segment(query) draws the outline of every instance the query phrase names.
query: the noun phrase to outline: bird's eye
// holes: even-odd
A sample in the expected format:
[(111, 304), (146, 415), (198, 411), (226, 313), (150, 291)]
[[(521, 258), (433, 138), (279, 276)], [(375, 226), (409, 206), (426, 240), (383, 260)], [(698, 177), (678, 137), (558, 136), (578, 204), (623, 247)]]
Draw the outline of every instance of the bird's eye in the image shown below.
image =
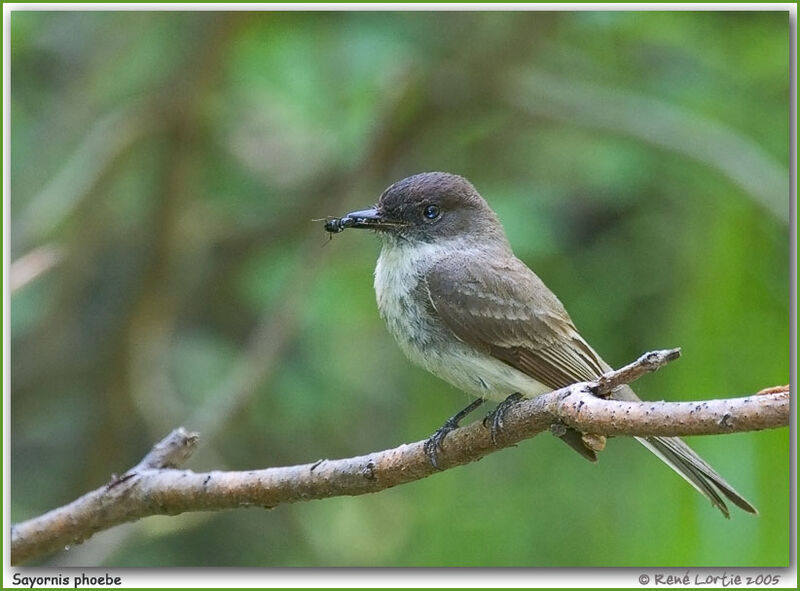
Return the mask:
[(429, 220), (433, 220), (437, 219), (440, 215), (440, 208), (436, 205), (432, 204), (426, 206), (423, 211), (423, 216)]

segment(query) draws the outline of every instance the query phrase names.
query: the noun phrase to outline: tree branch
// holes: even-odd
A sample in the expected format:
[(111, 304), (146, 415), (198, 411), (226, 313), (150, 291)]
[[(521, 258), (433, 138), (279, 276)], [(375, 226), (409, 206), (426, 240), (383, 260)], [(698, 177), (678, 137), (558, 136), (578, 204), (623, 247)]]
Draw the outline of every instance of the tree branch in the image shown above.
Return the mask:
[[(358, 457), (335, 460), (321, 460), (310, 464), (245, 471), (216, 471), (201, 473), (176, 469), (189, 459), (197, 444), (198, 436), (178, 428), (159, 443), (140, 463), (122, 476), (113, 476), (109, 483), (64, 506), (35, 518), (12, 526), (11, 560), (13, 565), (85, 540), (98, 531), (151, 515), (257, 506), (268, 508), (287, 503), (340, 496), (371, 493), (426, 477), (436, 472), (424, 451), (424, 441)], [(595, 382), (576, 384), (509, 407), (497, 445), (493, 445), (489, 431), (480, 420), (449, 433), (438, 459), (443, 469), (473, 462), (493, 452), (539, 434), (555, 424), (566, 424), (588, 434), (646, 436), (672, 436), (729, 433), (774, 428), (789, 425), (790, 399), (788, 389), (740, 398), (693, 402), (625, 402), (600, 398), (618, 385), (628, 383), (680, 356), (678, 349), (651, 352), (620, 370), (612, 371)]]

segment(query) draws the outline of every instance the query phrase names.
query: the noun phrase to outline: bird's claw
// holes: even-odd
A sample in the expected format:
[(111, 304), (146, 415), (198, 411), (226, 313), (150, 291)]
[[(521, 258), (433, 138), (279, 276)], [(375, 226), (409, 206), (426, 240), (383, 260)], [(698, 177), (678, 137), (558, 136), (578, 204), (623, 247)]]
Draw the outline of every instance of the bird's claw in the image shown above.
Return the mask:
[(458, 428), (460, 421), (483, 403), (484, 399), (479, 398), (470, 403), (469, 405), (451, 417), (435, 432), (431, 436), (424, 444), (424, 451), (433, 467), (438, 470), (443, 469), (439, 466), (438, 459), (438, 455), (442, 448), (443, 442), (448, 433)]
[(426, 440), (424, 444), (424, 451), (433, 467), (438, 470), (441, 470), (438, 461), (439, 452), (443, 450), (442, 446), (445, 438), (452, 431), (458, 427), (458, 422), (450, 418)]
[(521, 393), (513, 393), (498, 405), (493, 411), (486, 415), (483, 421), (484, 426), (490, 428), (490, 434), (491, 440), (494, 446), (498, 447), (498, 441), (497, 437), (504, 426), (503, 418), (506, 412), (509, 408), (519, 402), (522, 398)]

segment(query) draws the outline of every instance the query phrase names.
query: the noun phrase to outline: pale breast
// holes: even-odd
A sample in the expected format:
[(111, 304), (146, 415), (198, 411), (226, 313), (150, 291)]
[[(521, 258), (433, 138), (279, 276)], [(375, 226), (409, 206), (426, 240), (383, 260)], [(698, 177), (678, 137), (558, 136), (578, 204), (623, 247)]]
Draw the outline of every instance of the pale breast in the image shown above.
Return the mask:
[(420, 279), (431, 265), (441, 256), (440, 249), (423, 245), (418, 248), (384, 247), (378, 260), (375, 272), (374, 285), (379, 311), (389, 330), (408, 357), (415, 363), (422, 364), (431, 347), (431, 343), (437, 336), (441, 339), (448, 337), (437, 334), (442, 330), (434, 324), (427, 300), (420, 291)]
[(549, 391), (547, 387), (503, 362), (476, 350), (458, 339), (438, 318), (420, 281), (432, 264), (451, 254), (453, 246), (419, 244), (412, 247), (384, 245), (376, 267), (374, 284), (379, 311), (393, 337), (409, 359), (458, 388), (473, 395), (498, 401), (517, 391), (529, 397)]

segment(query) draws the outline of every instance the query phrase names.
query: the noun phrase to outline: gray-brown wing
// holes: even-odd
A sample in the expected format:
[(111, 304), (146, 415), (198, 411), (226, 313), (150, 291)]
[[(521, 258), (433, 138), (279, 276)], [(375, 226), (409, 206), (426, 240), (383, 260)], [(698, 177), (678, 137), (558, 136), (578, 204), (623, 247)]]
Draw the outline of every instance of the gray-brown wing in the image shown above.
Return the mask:
[[(553, 389), (564, 387), (576, 382), (592, 380), (611, 369), (580, 336), (561, 303), (536, 275), (515, 258), (491, 259), (485, 253), (478, 258), (458, 256), (447, 260), (447, 273), (443, 272), (442, 263), (433, 266), (424, 279), (432, 305), (442, 320), (458, 338), (516, 368)], [(679, 438), (652, 437), (636, 438), (704, 495), (728, 517), (730, 513), (714, 486), (743, 510), (755, 513), (755, 508)], [(589, 459), (595, 460), (594, 453), (583, 445), (579, 432), (568, 430), (565, 442)], [(625, 400), (639, 400), (627, 385), (614, 392), (614, 398)]]
[(512, 257), (493, 260), (484, 254), (477, 258), (457, 257), (434, 265), (426, 275), (425, 282), (432, 305), (446, 326), (460, 339), (506, 363), (553, 389), (564, 387), (576, 382), (592, 380), (610, 369), (579, 335), (562, 304), (537, 276), (518, 260)]

